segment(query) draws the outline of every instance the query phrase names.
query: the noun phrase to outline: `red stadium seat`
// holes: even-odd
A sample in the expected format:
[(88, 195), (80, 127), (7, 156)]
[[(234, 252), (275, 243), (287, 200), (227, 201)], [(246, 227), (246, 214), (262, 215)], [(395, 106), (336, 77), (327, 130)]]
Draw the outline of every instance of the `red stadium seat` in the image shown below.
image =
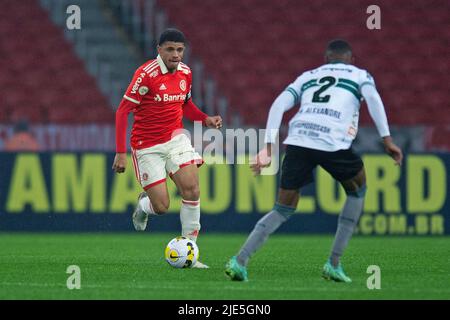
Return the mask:
[[(351, 0), (340, 2), (325, 0), (302, 2), (298, 0), (281, 0), (270, 2), (253, 0), (238, 2), (222, 0), (206, 1), (194, 0), (186, 1), (157, 0), (158, 5), (165, 8), (171, 21), (184, 30), (193, 43), (193, 50), (204, 62), (207, 71), (217, 78), (221, 92), (227, 94), (233, 112), (242, 113), (246, 124), (264, 126), (268, 110), (274, 98), (304, 70), (314, 68), (323, 63), (323, 52), (325, 44), (333, 38), (342, 37), (349, 40), (353, 47), (357, 64), (372, 73), (385, 103), (391, 125), (431, 125), (442, 122), (427, 111), (438, 105), (445, 105), (450, 74), (447, 43), (441, 40), (449, 37), (450, 3), (444, 0), (435, 0), (432, 6), (422, 2), (380, 0), (376, 3), (382, 10), (382, 30), (367, 30), (365, 18), (360, 12), (364, 13), (370, 1)], [(362, 124), (372, 123), (366, 114), (361, 120)]]
[[(7, 116), (1, 116), (0, 121), (12, 122), (24, 117), (33, 123), (60, 122), (68, 123), (101, 122), (111, 121), (113, 112), (108, 103), (97, 87), (95, 81), (86, 71), (82, 62), (76, 55), (71, 45), (65, 40), (62, 30), (51, 22), (47, 14), (39, 5), (38, 1), (27, 0), (21, 1), (4, 0), (0, 12), (0, 45), (2, 57), (0, 61), (0, 84), (2, 88), (2, 115), (6, 109)], [(85, 105), (89, 112), (80, 113), (78, 109)], [(17, 16), (20, 11), (20, 24)]]

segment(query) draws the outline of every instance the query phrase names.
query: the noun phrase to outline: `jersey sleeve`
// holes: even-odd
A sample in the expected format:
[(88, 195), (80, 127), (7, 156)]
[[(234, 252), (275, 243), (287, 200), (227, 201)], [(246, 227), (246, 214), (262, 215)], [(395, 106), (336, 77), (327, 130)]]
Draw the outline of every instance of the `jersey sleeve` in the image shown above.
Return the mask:
[(204, 126), (205, 124), (205, 120), (208, 116), (208, 115), (204, 113), (196, 106), (192, 100), (192, 96), (191, 92), (192, 88), (192, 73), (190, 72), (187, 76), (187, 86), (189, 90), (186, 96), (185, 101), (183, 105), (183, 116), (194, 122), (195, 121), (201, 121)]
[(132, 80), (127, 89), (123, 97), (125, 99), (129, 101), (139, 105), (144, 97), (149, 91), (149, 75), (140, 67), (135, 73)]
[(189, 74), (187, 74), (187, 86), (189, 89), (189, 90), (187, 94), (185, 99), (185, 103), (189, 101), (192, 97), (192, 72), (189, 72)]
[(302, 89), (304, 82), (304, 74), (302, 74), (293, 82), (286, 87), (285, 91), (289, 93), (293, 96), (294, 100), (294, 105), (298, 104), (300, 101), (302, 93)]
[(360, 93), (363, 98), (366, 102), (368, 109), (369, 113), (375, 124), (380, 137), (385, 137), (390, 135), (390, 132), (384, 105), (381, 98), (376, 88), (374, 78), (365, 70), (361, 70), (359, 79), (360, 83), (359, 87)]
[(123, 98), (116, 112), (116, 152), (119, 153), (126, 153), (127, 150), (126, 145), (126, 138), (128, 119), (128, 115), (135, 107), (137, 105), (130, 101)]
[(271, 107), (269, 113), (266, 125), (265, 143), (275, 143), (279, 133), (279, 129), (281, 124), (284, 113), (289, 110), (293, 107), (300, 102), (301, 94), (301, 90), (304, 80), (301, 74), (295, 81), (288, 85), (284, 91), (276, 98)]
[(193, 103), (192, 99), (188, 99), (186, 103), (183, 104), (183, 116), (192, 121), (192, 122), (197, 121), (201, 121), (203, 125), (206, 125), (205, 121), (208, 116), (208, 115), (204, 113)]
[(270, 143), (275, 144), (279, 133), (279, 129), (281, 124), (284, 113), (289, 110), (295, 105), (295, 101), (293, 95), (286, 90), (285, 90), (276, 98), (271, 107), (269, 113), (266, 125), (265, 140), (264, 138), (265, 143)]
[(375, 89), (376, 87), (374, 79), (369, 72), (365, 70), (361, 70), (359, 76), (359, 87), (360, 93), (361, 95), (362, 88), (367, 85), (373, 86)]

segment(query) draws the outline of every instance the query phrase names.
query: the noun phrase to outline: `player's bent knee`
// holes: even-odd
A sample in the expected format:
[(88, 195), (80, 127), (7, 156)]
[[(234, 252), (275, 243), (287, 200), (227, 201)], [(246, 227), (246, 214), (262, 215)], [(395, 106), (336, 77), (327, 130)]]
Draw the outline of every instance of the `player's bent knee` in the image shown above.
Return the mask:
[(162, 215), (168, 212), (169, 204), (167, 203), (157, 202), (159, 203), (153, 204), (153, 208), (156, 214), (161, 215)]
[(367, 188), (365, 184), (361, 186), (350, 190), (346, 189), (345, 191), (348, 197), (349, 196), (350, 196), (358, 198), (364, 198), (367, 190)]
[(191, 201), (195, 201), (199, 199), (200, 197), (200, 190), (198, 185), (193, 185), (186, 188), (183, 188), (183, 190), (181, 192), (183, 199)]
[(294, 190), (280, 189), (279, 191), (277, 203), (278, 203), (284, 206), (292, 207), (296, 207), (299, 199), (299, 192), (298, 190)]

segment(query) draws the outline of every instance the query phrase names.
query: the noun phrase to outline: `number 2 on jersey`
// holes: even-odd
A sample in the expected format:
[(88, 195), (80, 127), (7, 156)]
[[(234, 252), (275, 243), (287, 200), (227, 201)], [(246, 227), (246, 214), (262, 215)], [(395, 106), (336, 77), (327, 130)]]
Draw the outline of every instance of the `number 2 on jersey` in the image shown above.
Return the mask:
[(321, 78), (318, 82), (323, 85), (318, 90), (314, 92), (312, 102), (319, 103), (325, 103), (329, 102), (330, 98), (330, 95), (320, 96), (320, 95), (330, 87), (335, 84), (336, 80), (336, 78), (329, 76)]

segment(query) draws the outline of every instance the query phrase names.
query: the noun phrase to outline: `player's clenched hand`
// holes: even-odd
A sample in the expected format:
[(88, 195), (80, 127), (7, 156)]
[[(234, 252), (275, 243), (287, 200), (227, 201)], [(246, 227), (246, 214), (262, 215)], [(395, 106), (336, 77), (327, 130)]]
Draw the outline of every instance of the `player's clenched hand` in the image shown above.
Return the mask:
[(222, 118), (219, 116), (211, 116), (213, 117), (208, 117), (205, 119), (205, 123), (207, 127), (211, 128), (215, 128), (218, 129), (222, 127)]
[(403, 157), (403, 155), (401, 149), (393, 142), (391, 137), (385, 137), (383, 140), (384, 146), (386, 153), (390, 155), (394, 160), (396, 164), (397, 165), (401, 165)]
[(267, 148), (263, 148), (258, 154), (255, 158), (253, 163), (250, 166), (255, 175), (259, 175), (261, 173), (261, 169), (267, 167), (269, 167), (271, 163), (271, 156)]
[(113, 164), (112, 168), (115, 172), (119, 173), (123, 173), (125, 170), (127, 162), (126, 155), (126, 153), (116, 153)]

